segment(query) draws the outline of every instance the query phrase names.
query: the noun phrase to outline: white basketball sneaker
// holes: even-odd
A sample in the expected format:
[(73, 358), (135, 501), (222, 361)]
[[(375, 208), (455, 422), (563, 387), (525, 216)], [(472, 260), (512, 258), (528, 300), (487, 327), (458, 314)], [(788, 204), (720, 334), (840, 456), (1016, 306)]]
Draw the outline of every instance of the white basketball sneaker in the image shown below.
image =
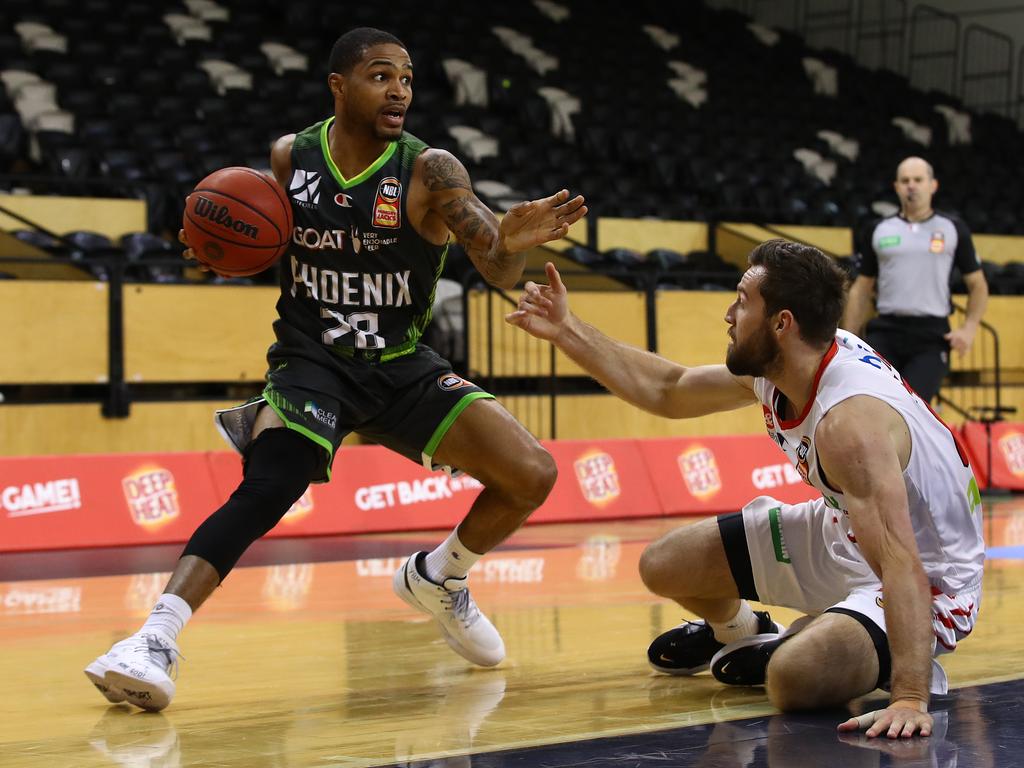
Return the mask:
[(493, 624), (478, 609), (466, 586), (467, 578), (449, 578), (439, 585), (427, 579), (422, 572), (425, 552), (417, 552), (407, 559), (394, 575), (393, 588), (397, 596), (416, 609), (436, 618), (447, 644), (461, 656), (478, 665), (487, 667), (496, 665), (502, 661), (505, 655), (504, 643)]
[(174, 641), (155, 633), (134, 635), (114, 645), (109, 652), (100, 656), (85, 668), (85, 674), (112, 704), (126, 701), (147, 711), (159, 711), (168, 706), (175, 692), (175, 684), (168, 673), (176, 669), (177, 659), (180, 654)]
[(117, 645), (108, 652), (98, 657), (84, 669), (84, 673), (101, 694), (112, 704), (120, 703), (125, 701), (125, 696), (121, 691), (107, 684), (105, 678), (106, 673), (111, 667)]

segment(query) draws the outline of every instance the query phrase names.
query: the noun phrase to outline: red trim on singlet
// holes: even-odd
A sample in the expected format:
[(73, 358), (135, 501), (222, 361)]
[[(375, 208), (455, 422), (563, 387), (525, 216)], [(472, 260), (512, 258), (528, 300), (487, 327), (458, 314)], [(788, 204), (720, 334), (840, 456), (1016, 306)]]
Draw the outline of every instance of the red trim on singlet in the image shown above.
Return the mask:
[(825, 369), (838, 352), (838, 343), (834, 340), (823, 358), (815, 375), (812, 386), (812, 392), (802, 411), (796, 419), (787, 421), (777, 412), (776, 401), (773, 396), (772, 405), (779, 427), (784, 430), (794, 429), (799, 426), (809, 413), (816, 398), (819, 383)]

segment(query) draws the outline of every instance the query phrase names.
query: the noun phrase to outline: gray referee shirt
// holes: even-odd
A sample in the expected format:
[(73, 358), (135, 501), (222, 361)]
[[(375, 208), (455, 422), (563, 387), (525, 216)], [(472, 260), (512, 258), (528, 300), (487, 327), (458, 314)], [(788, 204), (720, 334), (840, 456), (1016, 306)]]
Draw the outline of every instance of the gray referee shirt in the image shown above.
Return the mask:
[(956, 217), (935, 210), (931, 217), (921, 222), (909, 222), (899, 214), (882, 219), (865, 230), (858, 248), (861, 257), (860, 274), (877, 278), (877, 311), (881, 315), (930, 316), (946, 318), (951, 312), (950, 278), (954, 263), (964, 276), (981, 268), (968, 228)]

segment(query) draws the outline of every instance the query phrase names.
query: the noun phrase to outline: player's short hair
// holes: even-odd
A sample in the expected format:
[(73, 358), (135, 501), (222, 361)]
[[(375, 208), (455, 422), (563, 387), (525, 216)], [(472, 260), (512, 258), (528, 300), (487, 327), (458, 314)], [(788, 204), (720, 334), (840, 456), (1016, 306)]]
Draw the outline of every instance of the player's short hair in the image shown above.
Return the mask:
[(373, 46), (383, 44), (395, 44), (405, 48), (404, 44), (395, 36), (385, 31), (368, 27), (353, 28), (339, 37), (334, 44), (331, 51), (329, 61), (329, 73), (348, 74), (352, 69), (363, 57), (367, 49)]
[(797, 321), (802, 339), (809, 343), (829, 343), (834, 337), (843, 311), (847, 286), (847, 276), (837, 262), (815, 247), (780, 239), (764, 241), (752, 250), (748, 260), (750, 265), (764, 267), (764, 275), (759, 288), (765, 303), (766, 316), (770, 316), (787, 308)]

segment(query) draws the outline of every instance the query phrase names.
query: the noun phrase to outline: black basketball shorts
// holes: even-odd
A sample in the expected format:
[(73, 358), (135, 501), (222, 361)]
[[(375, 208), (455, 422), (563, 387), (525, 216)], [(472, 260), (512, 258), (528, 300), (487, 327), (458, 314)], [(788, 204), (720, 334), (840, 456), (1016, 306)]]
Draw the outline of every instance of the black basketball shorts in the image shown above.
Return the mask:
[(233, 448), (244, 454), (258, 409), (266, 402), (289, 428), (299, 432), (323, 448), (323, 466), (317, 482), (329, 481), (334, 453), (346, 435), (355, 432), (433, 470), (444, 468), (433, 463), (433, 454), (455, 420), (472, 401), (494, 397), (452, 371), (450, 363), (428, 347), (419, 345), (411, 352), (383, 362), (357, 356), (339, 356), (310, 339), (308, 343), (296, 341), (274, 343), (268, 352), (269, 369), (263, 394), (243, 405), (217, 412), (217, 426)]

